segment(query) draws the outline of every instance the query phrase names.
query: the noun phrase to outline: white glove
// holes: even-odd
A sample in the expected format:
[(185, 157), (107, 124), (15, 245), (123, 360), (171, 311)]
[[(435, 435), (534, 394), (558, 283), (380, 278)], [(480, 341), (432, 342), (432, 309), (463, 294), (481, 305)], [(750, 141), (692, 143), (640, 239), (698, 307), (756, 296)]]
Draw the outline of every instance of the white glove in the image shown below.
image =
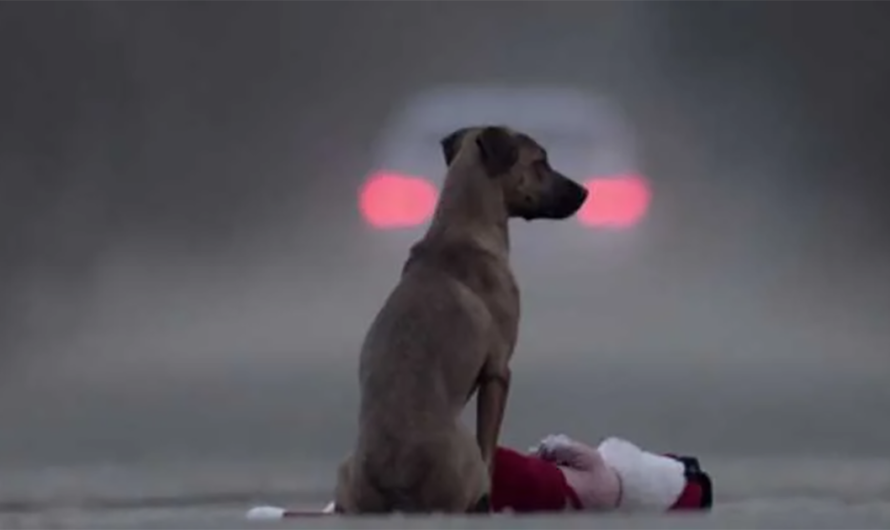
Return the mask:
[(576, 443), (569, 436), (562, 434), (552, 434), (543, 438), (538, 445), (529, 449), (529, 452), (543, 459), (550, 461), (559, 461), (558, 455), (564, 452), (565, 448), (573, 447)]
[(533, 453), (542, 459), (562, 467), (566, 467), (581, 471), (593, 471), (605, 465), (600, 454), (596, 449), (575, 440), (563, 434), (545, 436)]

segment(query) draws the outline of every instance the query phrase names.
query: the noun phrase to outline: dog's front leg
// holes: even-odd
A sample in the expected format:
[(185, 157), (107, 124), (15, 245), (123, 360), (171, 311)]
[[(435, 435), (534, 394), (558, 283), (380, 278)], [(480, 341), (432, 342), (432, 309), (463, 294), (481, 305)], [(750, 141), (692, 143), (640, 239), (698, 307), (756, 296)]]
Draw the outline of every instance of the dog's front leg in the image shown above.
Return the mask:
[(477, 415), (476, 436), (483, 457), (489, 468), (489, 473), (493, 472), (494, 457), (506, 408), (510, 385), (511, 373), (509, 366), (505, 365), (493, 367), (487, 364), (479, 377), (479, 388), (477, 396)]

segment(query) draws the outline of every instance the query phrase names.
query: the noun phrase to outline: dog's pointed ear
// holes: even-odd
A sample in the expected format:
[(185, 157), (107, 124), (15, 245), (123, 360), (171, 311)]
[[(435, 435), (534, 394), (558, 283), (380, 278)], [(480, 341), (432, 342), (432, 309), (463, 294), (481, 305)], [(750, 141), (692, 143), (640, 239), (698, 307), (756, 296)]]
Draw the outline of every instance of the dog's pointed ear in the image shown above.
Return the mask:
[(444, 158), (447, 166), (450, 166), (460, 149), (463, 140), (470, 128), (462, 128), (453, 132), (441, 140), (440, 143)]
[(519, 150), (516, 139), (510, 131), (503, 127), (491, 126), (485, 128), (477, 135), (476, 140), (482, 161), (488, 174), (493, 177), (506, 173), (518, 162)]

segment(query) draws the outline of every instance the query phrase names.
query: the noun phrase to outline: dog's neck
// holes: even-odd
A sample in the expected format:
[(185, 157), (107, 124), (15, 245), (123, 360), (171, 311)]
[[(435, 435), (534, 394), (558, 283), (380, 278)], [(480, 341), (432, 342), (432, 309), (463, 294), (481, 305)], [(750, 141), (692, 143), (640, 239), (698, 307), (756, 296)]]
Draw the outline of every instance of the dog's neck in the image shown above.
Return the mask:
[(482, 168), (467, 153), (454, 160), (449, 170), (426, 238), (440, 238), (446, 240), (468, 240), (494, 254), (506, 257), (509, 253), (508, 215), (499, 184), (486, 174)]

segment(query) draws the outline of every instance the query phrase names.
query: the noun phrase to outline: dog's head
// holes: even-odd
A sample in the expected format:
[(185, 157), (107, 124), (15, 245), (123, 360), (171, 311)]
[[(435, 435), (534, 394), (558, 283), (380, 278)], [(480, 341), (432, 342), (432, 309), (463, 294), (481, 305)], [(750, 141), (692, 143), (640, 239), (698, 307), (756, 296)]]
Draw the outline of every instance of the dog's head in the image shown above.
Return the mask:
[(441, 145), (446, 163), (449, 167), (462, 149), (474, 142), (478, 151), (479, 161), (489, 178), (494, 179), (500, 184), (509, 216), (527, 219), (565, 219), (576, 213), (586, 200), (588, 193), (584, 187), (552, 168), (549, 163), (546, 150), (528, 135), (502, 126), (460, 128), (443, 139)]

